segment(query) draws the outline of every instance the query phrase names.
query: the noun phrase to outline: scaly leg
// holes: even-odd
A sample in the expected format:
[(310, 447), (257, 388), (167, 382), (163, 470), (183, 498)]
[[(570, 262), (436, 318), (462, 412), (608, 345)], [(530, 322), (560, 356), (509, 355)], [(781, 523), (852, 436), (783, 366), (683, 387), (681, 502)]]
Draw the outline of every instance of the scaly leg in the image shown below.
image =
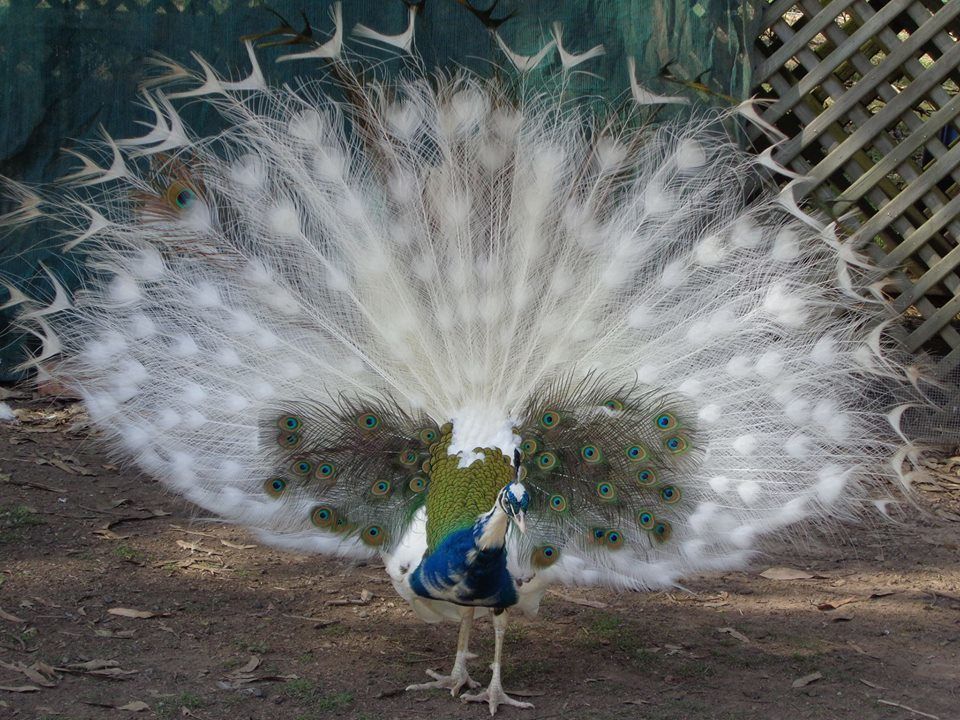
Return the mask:
[(450, 675), (445, 676), (431, 669), (426, 670), (427, 674), (435, 679), (431, 682), (410, 685), (406, 689), (407, 691), (440, 688), (449, 690), (454, 698), (465, 685), (470, 689), (479, 687), (479, 683), (471, 679), (466, 668), (467, 660), (477, 657), (468, 651), (468, 647), (475, 611), (474, 607), (463, 607), (461, 611), (461, 620), (459, 632), (457, 650), (454, 665)]
[(488, 702), (491, 715), (495, 715), (500, 704), (524, 708), (534, 708), (533, 704), (516, 700), (510, 697), (504, 692), (501, 682), (501, 653), (507, 622), (507, 614), (504, 610), (493, 615), (493, 621), (495, 632), (495, 652), (494, 661), (491, 666), (492, 676), (490, 683), (486, 690), (476, 694), (466, 694), (461, 696), (462, 702)]

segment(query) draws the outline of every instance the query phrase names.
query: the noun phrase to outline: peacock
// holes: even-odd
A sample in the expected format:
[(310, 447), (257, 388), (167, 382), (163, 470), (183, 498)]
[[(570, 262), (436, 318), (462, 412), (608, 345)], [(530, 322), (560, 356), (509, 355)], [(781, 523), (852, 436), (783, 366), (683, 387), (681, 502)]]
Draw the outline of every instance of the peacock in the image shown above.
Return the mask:
[[(80, 154), (83, 166), (50, 191), (6, 182), (18, 206), (2, 220), (8, 226), (40, 218), (58, 224), (68, 254), (82, 251), (88, 279), (73, 295), (51, 275), (54, 299), (42, 303), (11, 287), (21, 326), (41, 341), (30, 364), (81, 397), (113, 450), (182, 496), (282, 548), (345, 557), (381, 557), (395, 589), (424, 621), (460, 623), (454, 666), (407, 690), (444, 689), (466, 701), (530, 708), (504, 692), (501, 680), (502, 642), (512, 612), (535, 614), (546, 590), (555, 583), (645, 590), (675, 586), (684, 575), (744, 566), (767, 539), (802, 537), (869, 507), (883, 478), (904, 482), (912, 448), (898, 425), (918, 381), (916, 368), (899, 360), (881, 285), (869, 283), (871, 266), (831, 225), (805, 214), (788, 189), (769, 190), (770, 171), (797, 178), (771, 158), (739, 150), (727, 127), (743, 117), (759, 120), (750, 102), (730, 111), (693, 111), (688, 119), (651, 123), (649, 110), (679, 99), (643, 89), (629, 64), (632, 96), (615, 107), (571, 99), (565, 85), (602, 47), (578, 54), (563, 48), (561, 28), (537, 56), (514, 55), (487, 22), (516, 72), (485, 78), (465, 70), (429, 75), (411, 49), (417, 6), (410, 5), (408, 32), (392, 37), (358, 25), (356, 35), (397, 48), (402, 67), (391, 80), (364, 70), (361, 59), (348, 57), (338, 4), (330, 39), (315, 41), (283, 24), (274, 34), (298, 49), (280, 59), (315, 59), (326, 79), (297, 88), (267, 86), (254, 46), (266, 36), (245, 39), (252, 71), (230, 80), (197, 56), (199, 72), (164, 58), (162, 78), (144, 90), (143, 103), (154, 119), (142, 138), (103, 140), (105, 164)], [(472, 624), (489, 613), (496, 634), (491, 679), (484, 691), (468, 672)], [(223, 130), (207, 137), (193, 135), (176, 106), (180, 99), (203, 104), (223, 118)], [(523, 77), (557, 49), (561, 65), (549, 89), (529, 90)]]

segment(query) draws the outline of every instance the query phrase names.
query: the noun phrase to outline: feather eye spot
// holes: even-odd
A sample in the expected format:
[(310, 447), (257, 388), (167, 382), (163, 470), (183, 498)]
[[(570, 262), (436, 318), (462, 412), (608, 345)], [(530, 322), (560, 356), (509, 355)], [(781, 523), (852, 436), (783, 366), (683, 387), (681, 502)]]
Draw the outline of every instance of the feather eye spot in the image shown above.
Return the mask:
[(557, 458), (555, 454), (551, 452), (544, 452), (537, 457), (537, 467), (542, 470), (552, 470), (557, 464)]
[(387, 495), (390, 491), (392, 486), (390, 482), (383, 480), (374, 483), (371, 489), (372, 494), (379, 496)]
[(539, 422), (542, 427), (546, 429), (552, 429), (558, 426), (560, 422), (560, 414), (554, 410), (548, 409), (543, 412), (539, 418)]
[(419, 431), (419, 437), (422, 442), (427, 445), (433, 444), (438, 439), (438, 434), (436, 430), (431, 428), (427, 428)]
[(596, 487), (596, 494), (603, 500), (613, 500), (616, 496), (616, 491), (614, 486), (608, 482), (601, 482)]
[(312, 464), (307, 460), (298, 460), (293, 463), (292, 467), (292, 471), (296, 474), (302, 477), (310, 474), (312, 470)]
[(641, 510), (637, 516), (638, 525), (645, 530), (652, 530), (656, 523), (654, 516), (649, 510)]
[(427, 480), (420, 476), (416, 476), (410, 480), (408, 486), (411, 491), (415, 493), (422, 493), (426, 489), (427, 485)]
[(377, 525), (369, 525), (361, 533), (361, 541), (368, 546), (375, 547), (382, 545), (387, 539), (387, 534), (381, 526)]
[(681, 498), (681, 493), (680, 489), (672, 485), (666, 485), (661, 487), (659, 491), (660, 498), (667, 504), (676, 504)]
[(310, 518), (312, 523), (317, 527), (324, 529), (332, 529), (337, 522), (337, 516), (333, 508), (326, 506), (318, 506), (312, 510)]
[(606, 537), (607, 530), (603, 528), (593, 528), (590, 534), (590, 536), (594, 542), (599, 543), (603, 543)]
[(656, 426), (661, 430), (667, 431), (677, 427), (677, 420), (675, 416), (667, 412), (665, 412), (658, 415), (655, 420)]
[(299, 434), (295, 432), (281, 432), (277, 437), (278, 445), (283, 448), (288, 449), (296, 447), (300, 444), (301, 438)]
[(669, 522), (661, 520), (661, 521), (656, 522), (652, 532), (655, 540), (660, 543), (666, 542), (670, 537), (672, 533), (672, 527)]
[(586, 445), (581, 450), (581, 456), (585, 462), (593, 464), (602, 461), (602, 453), (598, 447), (594, 445)]
[(615, 412), (622, 412), (625, 407), (624, 403), (622, 401), (615, 398), (610, 398), (603, 402), (603, 406), (609, 410)]
[(666, 448), (670, 453), (678, 455), (683, 453), (688, 449), (688, 445), (686, 441), (683, 437), (675, 436), (667, 439), (664, 444)]
[(335, 465), (331, 463), (323, 463), (318, 466), (316, 474), (317, 479), (324, 480), (330, 479), (334, 477), (337, 469)]
[(550, 497), (549, 502), (550, 509), (556, 512), (563, 512), (567, 507), (567, 502), (564, 496), (558, 494)]
[(559, 549), (551, 545), (546, 545), (535, 548), (531, 554), (531, 564), (535, 567), (543, 569), (552, 565), (559, 559), (560, 555)]
[(416, 452), (412, 449), (408, 449), (400, 453), (399, 460), (401, 464), (406, 465), (412, 465), (417, 462), (418, 456)]
[(359, 416), (357, 420), (357, 425), (364, 430), (375, 430), (380, 424), (380, 419), (376, 414), (370, 413), (366, 413)]
[(297, 416), (290, 415), (281, 417), (277, 421), (277, 426), (282, 430), (289, 432), (294, 432), (300, 430), (302, 426), (302, 421)]
[(604, 540), (605, 544), (612, 549), (616, 549), (622, 546), (624, 540), (622, 534), (616, 530), (608, 530), (605, 535)]
[(525, 457), (531, 457), (537, 452), (538, 446), (537, 440), (530, 439), (523, 442), (520, 446), (521, 451)]
[(625, 454), (629, 461), (634, 462), (640, 462), (646, 459), (648, 455), (646, 448), (640, 445), (633, 445), (626, 448)]
[(637, 480), (640, 485), (645, 486), (649, 486), (655, 484), (657, 479), (655, 471), (650, 468), (644, 468), (637, 472)]
[(285, 490), (287, 483), (283, 478), (278, 477), (267, 480), (264, 485), (264, 488), (268, 495), (275, 498), (280, 497)]
[(177, 210), (187, 210), (197, 201), (197, 194), (195, 190), (183, 182), (174, 182), (167, 187), (165, 195), (166, 199), (170, 206)]

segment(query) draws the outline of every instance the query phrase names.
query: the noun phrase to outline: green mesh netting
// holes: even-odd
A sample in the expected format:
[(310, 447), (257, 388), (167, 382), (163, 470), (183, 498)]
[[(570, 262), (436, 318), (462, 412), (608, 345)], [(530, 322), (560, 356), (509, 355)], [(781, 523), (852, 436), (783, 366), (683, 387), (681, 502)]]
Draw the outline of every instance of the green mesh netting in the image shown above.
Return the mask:
[[(332, 30), (329, 1), (189, 0), (0, 0), (0, 151), (0, 174), (30, 183), (51, 182), (77, 163), (61, 150), (95, 137), (101, 124), (115, 137), (131, 137), (141, 133), (135, 121), (149, 118), (149, 113), (135, 104), (138, 83), (151, 73), (148, 58), (156, 52), (185, 62), (194, 50), (222, 72), (245, 73), (248, 63), (239, 37), (278, 25), (268, 6), (302, 28), (304, 12), (320, 39)], [(695, 101), (726, 105), (744, 97), (751, 85), (749, 52), (759, 24), (759, 0), (503, 0), (493, 9), (492, 18), (510, 17), (498, 31), (514, 51), (532, 55), (546, 42), (553, 21), (562, 22), (564, 44), (575, 53), (602, 43), (607, 53), (583, 66), (594, 75), (578, 74), (574, 91), (615, 100), (629, 91), (626, 57), (635, 57), (639, 82), (656, 93), (689, 95)], [(505, 61), (483, 24), (457, 0), (425, 0), (416, 25), (416, 47), (427, 68), (466, 66), (481, 72)], [(41, 297), (47, 292), (44, 267), (72, 286), (77, 282), (72, 266), (57, 253), (58, 239), (43, 236), (42, 225), (0, 237), (0, 278)], [(349, 46), (361, 53), (389, 57), (348, 37), (358, 21), (385, 33), (401, 32), (407, 25), (407, 9), (401, 0), (343, 0), (343, 15)], [(0, 381), (17, 378), (16, 366), (29, 350), (29, 339), (11, 330), (9, 313), (0, 312)], [(262, 67), (272, 83), (310, 75), (317, 61), (275, 64), (278, 49), (266, 49), (261, 52)], [(201, 132), (210, 121), (202, 110), (188, 115), (191, 124)], [(490, 0), (476, 0), (476, 7), (490, 8)], [(0, 303), (6, 300), (6, 290), (0, 288)], [(0, 198), (0, 214), (8, 209)], [(555, 52), (550, 62), (559, 65)]]

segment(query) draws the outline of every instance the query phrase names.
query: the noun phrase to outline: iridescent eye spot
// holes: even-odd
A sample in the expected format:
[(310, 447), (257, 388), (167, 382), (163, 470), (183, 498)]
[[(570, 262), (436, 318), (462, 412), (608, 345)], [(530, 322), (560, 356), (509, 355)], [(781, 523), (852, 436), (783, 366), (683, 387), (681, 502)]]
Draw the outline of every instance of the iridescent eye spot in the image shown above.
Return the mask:
[(645, 460), (648, 456), (647, 449), (640, 445), (633, 445), (626, 448), (625, 453), (628, 460), (632, 462), (639, 462)]
[(656, 481), (656, 474), (651, 468), (643, 468), (637, 474), (637, 480), (639, 484), (646, 486), (653, 485)]
[(610, 483), (606, 482), (601, 482), (596, 487), (596, 492), (599, 497), (604, 500), (613, 500), (616, 494), (614, 486)]
[(624, 403), (616, 398), (611, 398), (606, 400), (602, 405), (608, 409), (615, 412), (619, 412), (624, 410)]
[(272, 497), (280, 497), (286, 488), (286, 481), (281, 478), (273, 478), (266, 481), (264, 485), (265, 491)]
[(653, 536), (656, 541), (661, 543), (668, 541), (672, 533), (672, 528), (669, 522), (660, 520), (656, 523), (653, 529)]
[(324, 480), (332, 478), (336, 473), (336, 467), (331, 463), (323, 463), (317, 468), (316, 477), (319, 479)]
[(645, 530), (652, 530), (655, 524), (655, 519), (652, 513), (646, 510), (641, 510), (637, 516), (637, 520), (640, 527)]
[(412, 465), (417, 462), (418, 456), (416, 452), (408, 449), (402, 452), (399, 457), (400, 462), (405, 465)]
[(539, 421), (542, 427), (549, 429), (556, 427), (560, 421), (560, 415), (557, 411), (548, 409), (541, 414)]
[(549, 567), (559, 559), (560, 553), (556, 547), (549, 545), (544, 545), (533, 550), (531, 554), (531, 562), (534, 567), (541, 568)]
[(581, 456), (586, 463), (596, 463), (602, 461), (602, 454), (599, 448), (594, 445), (586, 445), (581, 450)]
[(549, 505), (551, 509), (557, 512), (563, 512), (567, 507), (567, 502), (565, 498), (561, 495), (552, 495), (549, 500)]
[(420, 431), (419, 436), (423, 443), (429, 445), (435, 442), (437, 438), (437, 431), (431, 428), (427, 428)]
[(381, 481), (377, 482), (371, 487), (371, 491), (374, 495), (381, 496), (386, 495), (390, 491), (391, 487), (391, 483), (382, 479)]
[(311, 521), (315, 526), (326, 529), (332, 528), (337, 521), (336, 514), (332, 508), (327, 506), (320, 506), (313, 509), (311, 513)]
[(523, 442), (520, 447), (522, 452), (525, 457), (532, 457), (536, 452), (538, 448), (538, 444), (536, 440), (531, 439)]
[(366, 544), (370, 546), (378, 546), (384, 543), (387, 539), (387, 535), (383, 528), (377, 525), (370, 525), (361, 532), (361, 540)]
[(655, 420), (657, 427), (661, 430), (670, 430), (677, 426), (677, 419), (670, 413), (665, 412), (658, 415)]
[(592, 537), (594, 541), (602, 543), (606, 536), (606, 529), (602, 528), (594, 528), (592, 531)]
[(312, 469), (312, 464), (306, 460), (298, 460), (293, 463), (292, 468), (294, 473), (300, 476), (304, 476), (309, 475)]
[(195, 192), (190, 188), (181, 183), (174, 183), (168, 190), (168, 196), (172, 201), (173, 205), (178, 209), (186, 209), (193, 204), (197, 197)]
[(686, 440), (678, 436), (667, 438), (664, 444), (667, 450), (673, 454), (680, 454), (686, 451), (688, 446)]
[(427, 486), (427, 482), (425, 478), (417, 476), (410, 480), (408, 486), (411, 491), (415, 493), (420, 493), (424, 491)]
[(549, 470), (555, 467), (557, 463), (557, 459), (556, 455), (550, 452), (544, 452), (537, 457), (537, 466), (542, 470)]
[(301, 439), (299, 434), (295, 432), (282, 432), (277, 436), (277, 441), (280, 447), (289, 449), (298, 446), (300, 443)]
[(615, 549), (621, 546), (623, 542), (623, 538), (622, 534), (615, 530), (609, 530), (605, 536), (605, 542), (609, 548)]
[(361, 429), (368, 430), (376, 429), (380, 423), (380, 418), (376, 415), (371, 413), (367, 413), (359, 416), (357, 420), (357, 424)]
[(680, 489), (672, 485), (667, 485), (662, 487), (661, 486), (659, 493), (662, 500), (668, 504), (673, 504), (679, 501), (681, 497), (681, 493)]
[(303, 422), (297, 416), (283, 416), (277, 420), (277, 425), (281, 430), (294, 431), (299, 430)]

